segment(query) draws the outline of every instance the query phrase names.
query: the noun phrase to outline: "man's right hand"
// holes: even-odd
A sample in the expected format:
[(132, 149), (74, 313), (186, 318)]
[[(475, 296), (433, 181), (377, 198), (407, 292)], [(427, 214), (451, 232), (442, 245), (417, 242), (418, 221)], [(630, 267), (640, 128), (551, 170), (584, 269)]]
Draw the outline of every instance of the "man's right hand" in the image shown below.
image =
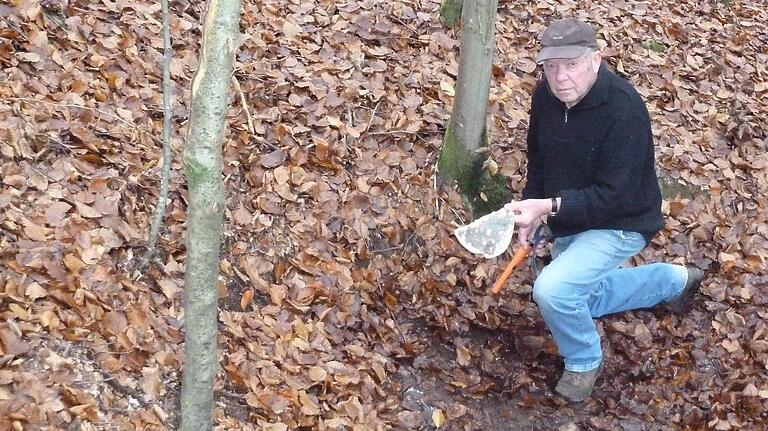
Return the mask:
[(521, 201), (514, 201), (507, 204), (504, 207), (513, 219), (518, 228), (518, 242), (525, 247), (529, 247), (531, 238), (535, 230), (542, 221), (543, 217), (550, 213), (551, 205), (550, 199), (528, 199)]

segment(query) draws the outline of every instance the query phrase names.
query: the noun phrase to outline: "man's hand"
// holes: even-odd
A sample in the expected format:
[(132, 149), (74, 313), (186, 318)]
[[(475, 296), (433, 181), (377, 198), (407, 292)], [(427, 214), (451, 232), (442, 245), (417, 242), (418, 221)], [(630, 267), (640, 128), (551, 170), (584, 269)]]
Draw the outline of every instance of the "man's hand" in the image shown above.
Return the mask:
[(550, 212), (551, 208), (551, 203), (550, 199), (528, 199), (521, 201), (514, 201), (507, 204), (504, 207), (513, 219), (518, 228), (518, 241), (523, 247), (528, 247), (532, 235), (538, 225), (542, 223), (542, 218)]

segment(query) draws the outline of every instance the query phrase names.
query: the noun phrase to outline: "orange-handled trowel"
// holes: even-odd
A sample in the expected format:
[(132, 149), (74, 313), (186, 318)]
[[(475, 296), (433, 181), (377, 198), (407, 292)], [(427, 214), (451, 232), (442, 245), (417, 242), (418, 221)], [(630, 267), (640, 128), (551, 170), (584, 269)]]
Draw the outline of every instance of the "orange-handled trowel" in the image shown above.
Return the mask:
[(520, 247), (515, 253), (513, 257), (504, 270), (500, 276), (494, 284), (491, 290), (493, 294), (498, 294), (501, 290), (509, 277), (517, 266), (525, 260), (529, 253), (532, 247), (527, 246), (525, 247)]

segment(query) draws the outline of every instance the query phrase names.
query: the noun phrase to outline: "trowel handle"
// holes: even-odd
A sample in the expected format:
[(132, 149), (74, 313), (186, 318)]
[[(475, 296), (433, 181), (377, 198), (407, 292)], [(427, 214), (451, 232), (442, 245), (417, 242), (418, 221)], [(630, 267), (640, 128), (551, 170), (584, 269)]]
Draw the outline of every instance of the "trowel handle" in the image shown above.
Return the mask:
[(531, 249), (530, 247), (520, 247), (516, 252), (513, 257), (504, 270), (498, 279), (495, 283), (492, 288), (492, 294), (498, 294), (515, 268), (517, 266), (525, 260), (529, 253)]

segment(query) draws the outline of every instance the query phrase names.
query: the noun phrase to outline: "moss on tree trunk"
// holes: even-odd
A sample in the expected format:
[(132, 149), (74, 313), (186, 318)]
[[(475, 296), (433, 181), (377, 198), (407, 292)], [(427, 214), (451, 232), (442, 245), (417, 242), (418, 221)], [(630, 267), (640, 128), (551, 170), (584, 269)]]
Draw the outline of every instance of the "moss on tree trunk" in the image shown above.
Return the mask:
[(442, 180), (447, 181), (456, 181), (461, 190), (470, 189), (474, 187), (474, 183), (473, 179), (476, 174), (477, 166), (476, 166), (479, 159), (478, 155), (468, 149), (457, 137), (454, 131), (455, 127), (452, 121), (449, 121), (443, 138), (442, 149), (438, 161), (438, 171)]
[(466, 202), (470, 204), (475, 216), (480, 216), (499, 208), (508, 201), (510, 195), (504, 176), (493, 177), (482, 167), (484, 159), (476, 150), (487, 145), (486, 127), (487, 107), (490, 84), (494, 45), (494, 29), (497, 0), (478, 0), (463, 3), (461, 10), (462, 29), (459, 68), (456, 85), (456, 94), (438, 162), (438, 172), (442, 181), (456, 181)]
[(443, 18), (445, 22), (448, 27), (453, 28), (457, 25), (461, 16), (463, 0), (443, 0), (439, 10), (439, 15)]
[[(438, 169), (442, 181), (457, 181), (460, 192), (476, 218), (500, 208), (510, 200), (511, 194), (505, 177), (501, 175), (492, 176), (484, 166), (485, 158), (480, 154), (468, 151), (465, 145), (458, 141), (450, 120), (447, 129), (444, 135), (441, 153), (438, 160)], [(482, 143), (477, 147), (485, 146), (487, 138), (484, 131), (481, 136)]]

